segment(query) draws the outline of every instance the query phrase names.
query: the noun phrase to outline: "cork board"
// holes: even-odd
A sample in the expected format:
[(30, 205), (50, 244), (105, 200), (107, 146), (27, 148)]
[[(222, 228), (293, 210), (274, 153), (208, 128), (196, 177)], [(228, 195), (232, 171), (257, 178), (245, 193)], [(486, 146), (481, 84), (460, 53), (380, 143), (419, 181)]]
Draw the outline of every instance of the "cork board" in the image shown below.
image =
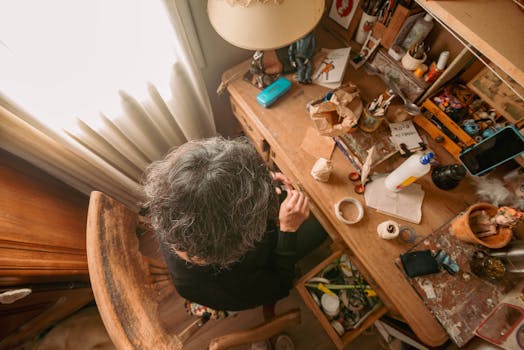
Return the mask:
[[(474, 331), (494, 307), (503, 299), (505, 295), (512, 287), (511, 282), (504, 282), (492, 283), (473, 274), (469, 265), (474, 253), (481, 247), (458, 240), (449, 230), (450, 226), (448, 223), (437, 230), (409, 250), (414, 251), (430, 249), (434, 253), (440, 250), (445, 251), (460, 267), (458, 274), (452, 275), (442, 269), (439, 273), (411, 278), (405, 276), (425, 304), (445, 329), (451, 339), (457, 346), (461, 347), (474, 337)], [(405, 272), (399, 258), (396, 263), (400, 270)]]

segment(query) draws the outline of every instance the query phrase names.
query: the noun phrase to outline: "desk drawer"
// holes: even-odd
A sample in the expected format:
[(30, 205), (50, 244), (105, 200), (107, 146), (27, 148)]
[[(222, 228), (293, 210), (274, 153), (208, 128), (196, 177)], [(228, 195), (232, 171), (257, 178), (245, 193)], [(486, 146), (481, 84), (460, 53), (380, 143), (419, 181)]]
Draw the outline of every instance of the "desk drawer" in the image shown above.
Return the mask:
[[(311, 287), (313, 285), (317, 285), (318, 282), (311, 283), (311, 278), (322, 276), (328, 278), (332, 284), (350, 284), (357, 286), (367, 283), (364, 279), (351, 260), (349, 254), (341, 251), (337, 251), (301, 278), (295, 287), (308, 307), (309, 307), (320, 323), (338, 349), (342, 349), (351, 342), (383, 315), (388, 311), (377, 296), (364, 297), (365, 292), (355, 289), (345, 289), (350, 302), (349, 307), (344, 306), (344, 302), (340, 301), (340, 311), (338, 315), (333, 318), (328, 317), (324, 312), (318, 302), (314, 298), (312, 292), (320, 300), (323, 293), (319, 288)], [(346, 315), (346, 322), (339, 322), (339, 327), (345, 323), (344, 329), (340, 329), (341, 335), (337, 332), (332, 324), (333, 321), (341, 321), (344, 317), (341, 315)], [(340, 296), (343, 290), (334, 288), (328, 285), (329, 289)], [(347, 273), (342, 273), (340, 262), (345, 260), (342, 267)], [(370, 288), (366, 288), (369, 293), (373, 294), (373, 290)], [(340, 300), (345, 299), (341, 297)]]
[(269, 153), (270, 149), (269, 145), (258, 129), (254, 125), (247, 115), (247, 114), (239, 105), (231, 95), (230, 97), (230, 102), (233, 113), (241, 126), (244, 133), (252, 142), (257, 151), (261, 156), (266, 163), (269, 159)]

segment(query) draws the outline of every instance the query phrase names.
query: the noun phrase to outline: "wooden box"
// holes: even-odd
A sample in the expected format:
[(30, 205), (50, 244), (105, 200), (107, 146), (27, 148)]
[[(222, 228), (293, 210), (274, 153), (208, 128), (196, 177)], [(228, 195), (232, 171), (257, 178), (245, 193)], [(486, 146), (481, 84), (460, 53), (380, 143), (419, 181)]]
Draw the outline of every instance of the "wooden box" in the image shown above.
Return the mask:
[(377, 52), (371, 63), (383, 73), (388, 78), (394, 81), (408, 99), (415, 102), (425, 91), (429, 85), (421, 79), (414, 76), (412, 72), (405, 69), (400, 62), (395, 60), (389, 56), (385, 49), (381, 48)]
[[(429, 112), (430, 116), (418, 115), (413, 120), (416, 124), (425, 130), (436, 142), (441, 144), (458, 162), (459, 160), (459, 154), (465, 147), (470, 146), (476, 143), (474, 139), (469, 135), (433, 102), (429, 99), (426, 99), (422, 105), (423, 108)], [(442, 128), (445, 128), (450, 132), (446, 133)]]
[(381, 45), (388, 49), (392, 46), (397, 36), (404, 24), (407, 18), (412, 15), (421, 12), (422, 10), (419, 6), (414, 9), (409, 9), (401, 5), (398, 5), (395, 10), (391, 17), (387, 26), (380, 22), (375, 22), (373, 29), (374, 37), (381, 37)]
[[(378, 319), (387, 312), (386, 307), (379, 301), (366, 315), (356, 329), (348, 330), (341, 336), (335, 331), (330, 321), (310, 292), (306, 284), (314, 277), (320, 274), (330, 265), (341, 257), (345, 253), (342, 251), (336, 251), (325, 260), (310, 271), (300, 279), (296, 286), (297, 290), (306, 304), (316, 317), (337, 348), (342, 349), (348, 344), (357, 338), (360, 334), (374, 323)], [(351, 263), (354, 267), (356, 262), (349, 257)], [(370, 279), (366, 278), (367, 283), (371, 283)]]

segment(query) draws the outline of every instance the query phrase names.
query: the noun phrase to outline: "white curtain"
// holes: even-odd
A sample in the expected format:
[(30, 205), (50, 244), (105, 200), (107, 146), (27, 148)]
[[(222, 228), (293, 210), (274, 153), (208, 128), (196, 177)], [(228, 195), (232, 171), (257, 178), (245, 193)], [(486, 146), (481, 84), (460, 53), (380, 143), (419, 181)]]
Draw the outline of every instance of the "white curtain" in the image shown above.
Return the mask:
[(189, 40), (193, 32), (188, 18), (186, 1), (166, 0), (4, 0), (0, 5), (0, 147), (26, 159), (83, 192), (88, 194), (92, 189), (101, 190), (134, 207), (141, 199), (139, 183), (143, 172), (149, 163), (160, 158), (171, 148), (189, 140), (215, 135), (215, 128), (211, 107), (199, 69), (198, 45)]

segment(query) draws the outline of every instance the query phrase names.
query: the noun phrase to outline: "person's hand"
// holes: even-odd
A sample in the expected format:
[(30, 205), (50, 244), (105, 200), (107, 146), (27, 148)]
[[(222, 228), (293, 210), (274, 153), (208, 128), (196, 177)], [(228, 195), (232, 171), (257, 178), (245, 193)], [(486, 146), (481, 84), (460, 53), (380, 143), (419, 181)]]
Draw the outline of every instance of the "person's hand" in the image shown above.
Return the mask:
[[(294, 188), (291, 182), (287, 176), (280, 172), (270, 172), (270, 174), (272, 178), (275, 182), (280, 183), (283, 185), (285, 190), (293, 190)], [(283, 192), (281, 188), (277, 186), (276, 189), (277, 194), (279, 195)]]
[(308, 197), (302, 192), (297, 190), (292, 189), (287, 191), (287, 196), (280, 206), (279, 217), (280, 231), (287, 232), (296, 232), (302, 223), (309, 217), (310, 209)]

